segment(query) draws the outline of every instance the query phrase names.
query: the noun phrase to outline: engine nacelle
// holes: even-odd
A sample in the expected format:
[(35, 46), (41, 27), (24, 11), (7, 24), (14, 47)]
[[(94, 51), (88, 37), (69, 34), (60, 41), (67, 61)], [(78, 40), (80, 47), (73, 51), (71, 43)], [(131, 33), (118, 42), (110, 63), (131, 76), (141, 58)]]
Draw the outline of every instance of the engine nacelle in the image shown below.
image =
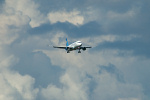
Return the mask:
[(84, 52), (86, 49), (84, 46), (83, 48)]

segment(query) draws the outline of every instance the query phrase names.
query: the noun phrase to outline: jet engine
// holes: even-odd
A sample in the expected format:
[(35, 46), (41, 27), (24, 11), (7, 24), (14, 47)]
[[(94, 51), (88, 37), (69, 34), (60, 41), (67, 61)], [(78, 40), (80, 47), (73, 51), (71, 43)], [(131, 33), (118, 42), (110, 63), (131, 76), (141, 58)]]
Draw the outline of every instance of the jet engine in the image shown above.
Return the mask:
[(87, 48), (83, 47), (83, 51), (87, 50), (85, 49)]

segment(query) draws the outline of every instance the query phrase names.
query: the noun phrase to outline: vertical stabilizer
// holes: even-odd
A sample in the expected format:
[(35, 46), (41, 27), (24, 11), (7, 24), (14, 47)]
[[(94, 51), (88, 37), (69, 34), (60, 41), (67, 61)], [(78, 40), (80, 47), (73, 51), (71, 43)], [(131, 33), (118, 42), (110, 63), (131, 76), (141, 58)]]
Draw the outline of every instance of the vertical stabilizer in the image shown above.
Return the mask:
[(66, 46), (69, 46), (67, 38), (66, 39)]

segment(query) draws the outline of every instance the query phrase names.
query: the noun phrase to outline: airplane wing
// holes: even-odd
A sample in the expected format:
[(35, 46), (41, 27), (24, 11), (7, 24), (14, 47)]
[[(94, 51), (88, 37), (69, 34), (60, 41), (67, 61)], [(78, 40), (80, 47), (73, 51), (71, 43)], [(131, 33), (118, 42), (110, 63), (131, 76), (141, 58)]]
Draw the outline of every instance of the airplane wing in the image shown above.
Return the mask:
[(91, 47), (81, 47), (81, 49), (86, 48), (93, 48)]
[(87, 48), (91, 48), (93, 47), (81, 47), (81, 49), (85, 51), (86, 49)]
[(65, 49), (67, 48), (65, 47), (63, 47), (53, 46), (54, 48)]
[(84, 47), (87, 48), (93, 48), (91, 47)]

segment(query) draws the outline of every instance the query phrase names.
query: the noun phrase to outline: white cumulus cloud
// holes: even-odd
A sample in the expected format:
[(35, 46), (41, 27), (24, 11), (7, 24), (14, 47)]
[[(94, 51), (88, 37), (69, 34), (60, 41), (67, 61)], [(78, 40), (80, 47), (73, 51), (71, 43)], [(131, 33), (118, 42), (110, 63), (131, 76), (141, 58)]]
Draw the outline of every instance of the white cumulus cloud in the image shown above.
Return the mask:
[(6, 56), (5, 59), (1, 60), (3, 59), (1, 57), (0, 66), (0, 70), (1, 68), (0, 75), (0, 91), (1, 89), (0, 94), (0, 99), (2, 100), (6, 99), (4, 100), (21, 100), (19, 99), (28, 100), (33, 100), (35, 99), (38, 92), (38, 89), (34, 89), (33, 85), (35, 81), (33, 80), (35, 79), (27, 75), (23, 76), (19, 74), (19, 73), (12, 70), (10, 70), (10, 66), (15, 65), (13, 64), (18, 62), (17, 58), (16, 58), (13, 56), (8, 56), (8, 57), (5, 55)]
[(29, 24), (30, 24), (31, 27), (37, 27), (46, 22), (46, 18), (44, 16), (38, 9), (39, 5), (34, 2), (35, 1), (29, 0), (11, 0), (11, 1), (9, 0), (4, 1), (6, 2), (6, 6), (5, 7), (12, 9), (14, 9), (16, 11), (20, 11), (20, 12), (24, 14), (22, 15), (27, 15), (31, 20)]
[(48, 17), (51, 23), (53, 24), (59, 22), (67, 22), (71, 23), (75, 25), (82, 25), (84, 21), (84, 17), (81, 15), (79, 11), (74, 10), (70, 12), (65, 11), (61, 11), (51, 12), (48, 14)]

